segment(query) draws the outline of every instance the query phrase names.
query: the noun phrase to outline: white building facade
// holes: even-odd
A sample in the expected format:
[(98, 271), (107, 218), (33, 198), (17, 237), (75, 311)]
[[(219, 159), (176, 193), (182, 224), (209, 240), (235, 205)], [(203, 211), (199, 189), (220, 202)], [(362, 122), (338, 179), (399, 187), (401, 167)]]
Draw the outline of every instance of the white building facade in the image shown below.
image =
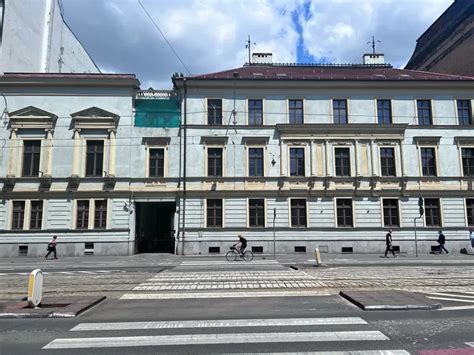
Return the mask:
[(447, 238), (447, 247), (456, 252), (469, 244), (468, 230), (474, 227), (474, 140), (472, 114), (474, 78), (394, 69), (388, 65), (308, 66), (261, 63), (227, 71), (185, 78), (177, 77), (173, 81), (183, 97), (183, 192), (181, 202), (180, 247), (184, 254), (202, 254), (224, 252), (235, 242), (237, 234), (245, 236), (254, 252), (309, 252), (318, 246), (322, 252), (346, 253), (384, 252), (387, 229), (393, 229), (394, 247), (402, 253), (415, 253), (415, 218), (419, 217), (419, 196), (423, 198), (424, 215), (417, 220), (417, 248), (419, 253), (429, 253), (436, 244), (438, 231), (443, 230)]

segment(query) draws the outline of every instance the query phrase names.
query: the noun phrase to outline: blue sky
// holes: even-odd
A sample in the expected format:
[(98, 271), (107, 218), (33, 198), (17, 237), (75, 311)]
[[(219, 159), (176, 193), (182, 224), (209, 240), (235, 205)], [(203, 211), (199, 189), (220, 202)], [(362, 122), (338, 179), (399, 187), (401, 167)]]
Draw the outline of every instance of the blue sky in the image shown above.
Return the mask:
[[(272, 52), (275, 62), (361, 63), (363, 53), (371, 51), (369, 42), (374, 34), (381, 42), (376, 50), (385, 53), (386, 60), (396, 67), (403, 67), (411, 56), (416, 44), (416, 40), (440, 15), (451, 4), (452, 0), (222, 0), (141, 0), (192, 74), (208, 73), (242, 66), (248, 59), (245, 43), (249, 34), (257, 44), (252, 51), (259, 52)], [(169, 88), (171, 84), (170, 78), (173, 73), (186, 71), (140, 7), (137, 0), (62, 0), (66, 20), (103, 72), (136, 73), (142, 83), (142, 87)]]

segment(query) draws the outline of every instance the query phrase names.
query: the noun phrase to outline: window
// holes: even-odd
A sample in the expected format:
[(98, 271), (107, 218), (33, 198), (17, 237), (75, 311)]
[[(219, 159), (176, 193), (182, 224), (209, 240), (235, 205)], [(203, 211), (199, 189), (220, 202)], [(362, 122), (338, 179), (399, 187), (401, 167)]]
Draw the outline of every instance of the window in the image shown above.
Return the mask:
[(337, 226), (340, 227), (353, 227), (352, 203), (352, 199), (338, 199), (336, 200), (337, 210)]
[(162, 148), (150, 148), (149, 151), (149, 177), (163, 177), (164, 175), (164, 149)]
[(291, 227), (307, 227), (306, 203), (306, 199), (291, 199)]
[(439, 199), (435, 199), (425, 198), (424, 202), (425, 204), (425, 218), (426, 226), (429, 227), (431, 226), (436, 227), (441, 226), (440, 205)]
[(336, 176), (350, 176), (350, 149), (348, 148), (335, 148), (335, 170)]
[(12, 229), (23, 229), (25, 213), (25, 201), (13, 201), (13, 205), (12, 224)]
[(333, 100), (333, 111), (334, 123), (341, 124), (346, 124), (348, 123), (347, 104), (347, 100), (343, 99), (344, 100)]
[(249, 176), (256, 177), (262, 176), (264, 175), (263, 170), (263, 153), (264, 149), (262, 148), (249, 148), (248, 151), (249, 172)]
[(384, 226), (387, 227), (399, 227), (399, 219), (398, 204), (398, 200), (396, 199), (383, 199), (383, 210)]
[(469, 227), (474, 227), (474, 199), (466, 199), (466, 207), (467, 219), (467, 223)]
[(222, 199), (207, 199), (207, 227), (214, 227), (218, 228), (222, 227)]
[(458, 115), (459, 125), (471, 125), (472, 123), (472, 114), (471, 109), (470, 100), (457, 100), (457, 109)]
[(394, 148), (380, 148), (381, 171), (381, 176), (396, 176), (395, 158), (394, 155)]
[(252, 99), (253, 100), (248, 100), (248, 124), (252, 126), (258, 126), (263, 124), (263, 104), (262, 100), (258, 100)]
[(207, 105), (208, 117), (208, 125), (222, 125), (222, 99), (208, 99), (207, 101), (208, 107)]
[(39, 174), (40, 155), (41, 145), (41, 141), (37, 140), (25, 140), (24, 143), (23, 159), (23, 163), (22, 176), (38, 176)]
[(77, 211), (76, 228), (79, 229), (87, 229), (88, 227), (89, 215), (89, 201), (87, 200), (78, 200), (77, 203)]
[(31, 210), (30, 225), (30, 229), (41, 229), (42, 227), (42, 219), (43, 205), (43, 201), (31, 201)]
[(418, 123), (420, 125), (432, 125), (432, 123), (431, 100), (417, 100)]
[(290, 148), (290, 176), (305, 176), (305, 159), (304, 148)]
[(461, 149), (462, 153), (462, 159), (463, 175), (466, 176), (474, 176), (474, 148), (463, 148)]
[(94, 140), (88, 140), (87, 143), (87, 148), (86, 171), (86, 176), (95, 177), (102, 176), (103, 170), (103, 161), (104, 141)]
[(209, 148), (207, 149), (208, 159), (208, 176), (211, 177), (221, 177), (222, 175), (222, 155), (223, 149), (221, 148)]
[(249, 199), (249, 227), (265, 227), (265, 216), (264, 199)]
[(289, 100), (289, 123), (292, 124), (303, 124), (304, 121), (303, 116), (303, 100)]
[(421, 148), (420, 154), (421, 152), (422, 174), (424, 176), (437, 176), (436, 163), (435, 152), (435, 148)]
[(105, 229), (106, 227), (107, 213), (107, 201), (105, 200), (96, 200), (95, 203), (95, 209), (94, 228), (99, 229)]
[(390, 100), (383, 99), (385, 100), (377, 100), (377, 107), (378, 123), (381, 124), (391, 124), (392, 122), (391, 101), (390, 103)]

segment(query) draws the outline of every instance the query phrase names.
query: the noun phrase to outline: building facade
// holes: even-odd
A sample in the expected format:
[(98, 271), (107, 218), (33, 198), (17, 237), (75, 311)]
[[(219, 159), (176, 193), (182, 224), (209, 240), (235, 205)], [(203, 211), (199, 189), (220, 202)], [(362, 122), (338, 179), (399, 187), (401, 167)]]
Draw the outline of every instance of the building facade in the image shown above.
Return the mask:
[[(183, 98), (183, 193), (181, 202), (180, 247), (185, 254), (225, 252), (239, 234), (244, 235), (255, 252), (308, 252), (317, 247), (324, 252), (382, 252), (385, 248), (385, 234), (389, 228), (393, 229), (394, 246), (401, 252), (415, 253), (415, 219), (417, 224), (417, 250), (426, 254), (434, 246), (440, 229), (447, 235), (448, 244), (455, 252), (469, 244), (468, 229), (474, 227), (474, 140), (472, 114), (474, 78), (395, 69), (386, 64), (309, 66), (260, 63), (227, 71), (185, 78), (176, 77), (173, 82)], [(425, 213), (419, 218), (419, 196)]]

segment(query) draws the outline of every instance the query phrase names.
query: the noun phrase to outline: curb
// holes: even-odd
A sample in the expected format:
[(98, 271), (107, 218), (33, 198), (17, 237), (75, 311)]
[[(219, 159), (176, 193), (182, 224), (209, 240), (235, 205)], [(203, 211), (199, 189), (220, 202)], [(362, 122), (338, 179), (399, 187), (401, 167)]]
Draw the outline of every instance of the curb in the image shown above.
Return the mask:
[(387, 304), (367, 305), (342, 291), (340, 291), (339, 295), (360, 308), (367, 311), (378, 311), (385, 310), (389, 311), (398, 310), (436, 310), (442, 307), (440, 303), (424, 304), (398, 304), (400, 305)]

